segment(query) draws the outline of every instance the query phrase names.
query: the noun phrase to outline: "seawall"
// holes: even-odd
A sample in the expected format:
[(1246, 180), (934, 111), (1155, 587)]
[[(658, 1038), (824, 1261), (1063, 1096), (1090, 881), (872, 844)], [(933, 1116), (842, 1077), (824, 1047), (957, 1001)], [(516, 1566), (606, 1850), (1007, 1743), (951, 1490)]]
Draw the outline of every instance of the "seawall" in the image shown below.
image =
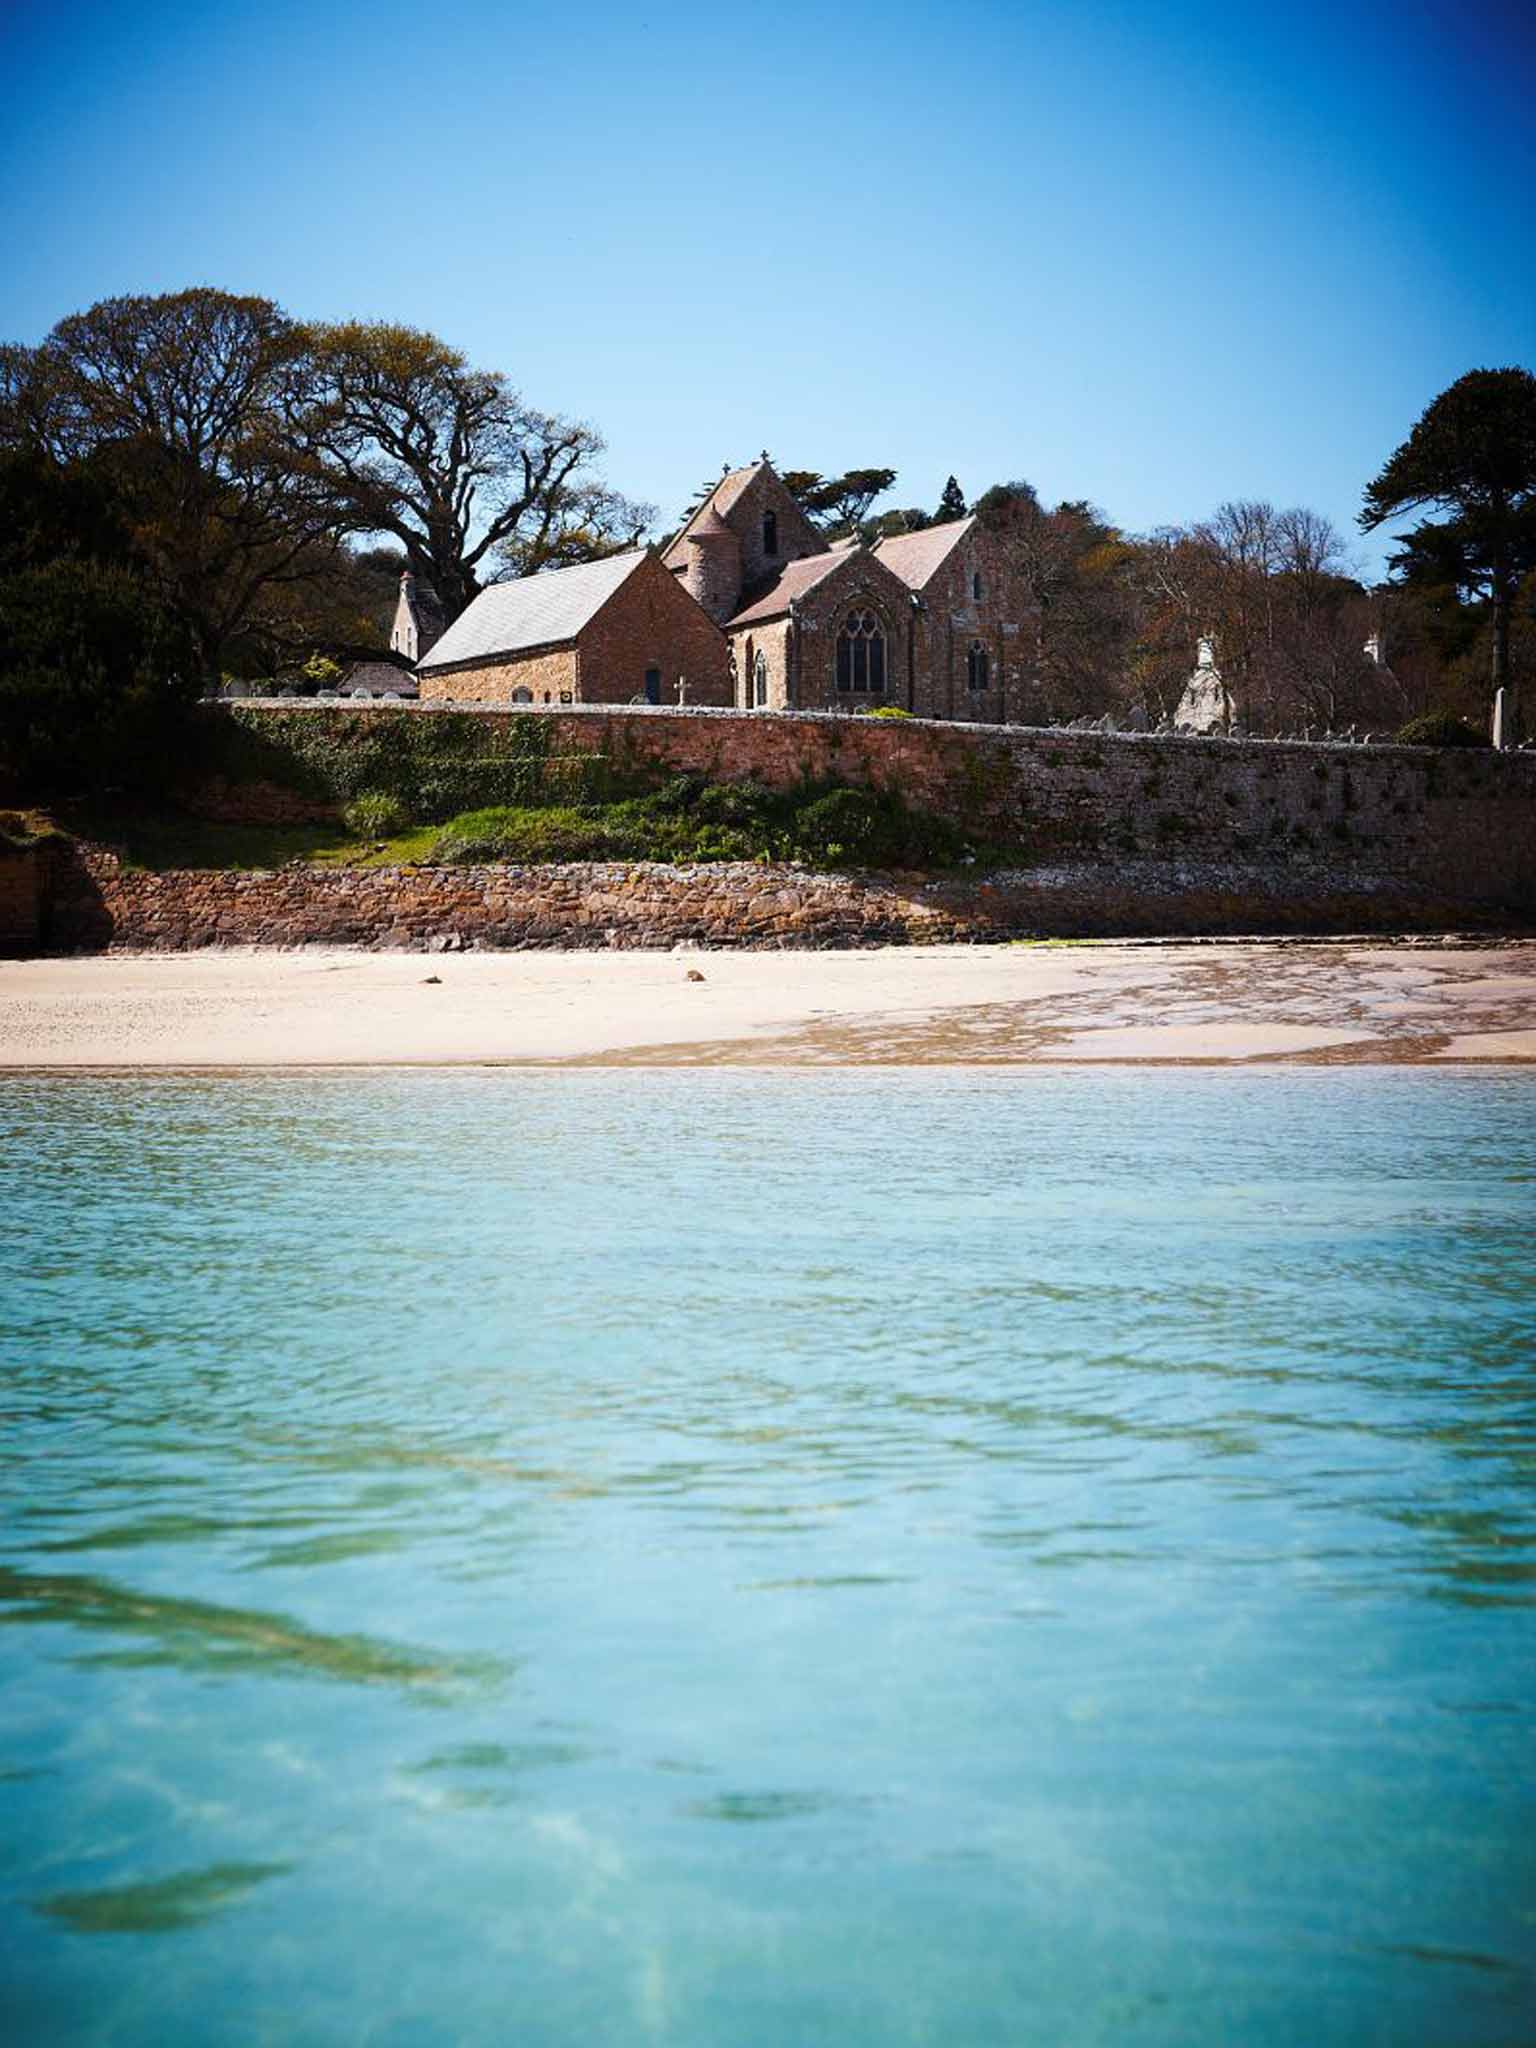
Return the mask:
[(49, 951), (176, 951), (211, 946), (349, 946), (430, 950), (501, 948), (827, 947), (979, 941), (1028, 936), (1307, 934), (1533, 928), (1509, 915), (1388, 877), (1341, 876), (1325, 868), (1288, 870), (1188, 860), (1065, 862), (973, 879), (831, 874), (739, 863), (677, 868), (647, 863), (525, 867), (344, 869), (292, 867), (274, 872), (130, 871), (105, 849), (83, 848), (54, 871), (47, 936)]

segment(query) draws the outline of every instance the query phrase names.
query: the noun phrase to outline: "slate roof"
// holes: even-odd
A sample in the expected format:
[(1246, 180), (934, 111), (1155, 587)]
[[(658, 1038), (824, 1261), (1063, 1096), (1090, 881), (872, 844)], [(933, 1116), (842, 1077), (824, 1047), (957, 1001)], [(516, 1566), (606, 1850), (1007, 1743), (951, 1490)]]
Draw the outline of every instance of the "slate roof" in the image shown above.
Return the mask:
[(873, 550), (877, 557), (913, 590), (923, 589), (955, 547), (977, 524), (973, 514), (964, 519), (902, 535), (889, 536), (881, 540)]
[(491, 586), (481, 591), (418, 664), (419, 673), (572, 641), (648, 556), (643, 548), (600, 560)]
[(846, 564), (851, 558), (850, 552), (838, 551), (799, 559), (788, 563), (771, 588), (727, 622), (727, 631), (742, 625), (779, 616), (826, 577)]

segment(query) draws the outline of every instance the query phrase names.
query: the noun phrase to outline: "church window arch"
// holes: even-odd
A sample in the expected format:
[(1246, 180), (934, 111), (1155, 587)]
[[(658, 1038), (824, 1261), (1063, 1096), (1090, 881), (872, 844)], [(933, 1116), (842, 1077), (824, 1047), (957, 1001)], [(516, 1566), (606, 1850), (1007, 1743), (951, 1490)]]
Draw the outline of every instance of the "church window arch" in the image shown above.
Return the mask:
[(534, 700), (532, 690), (525, 686), (519, 686), (512, 691), (511, 700), (514, 704), (531, 704)]
[(752, 669), (753, 701), (757, 708), (766, 708), (768, 701), (768, 666), (765, 652), (760, 648), (756, 654)]
[(980, 640), (974, 640), (967, 652), (967, 684), (972, 691), (983, 691), (989, 686), (989, 657), (986, 649)]
[(762, 546), (764, 555), (770, 557), (778, 556), (778, 532), (776, 511), (769, 509), (762, 514)]
[(848, 614), (839, 633), (836, 648), (836, 686), (839, 692), (879, 694), (885, 690), (885, 639), (879, 615), (869, 608), (858, 608)]
[(980, 603), (984, 597), (984, 583), (981, 571), (973, 571), (971, 580), (973, 601)]

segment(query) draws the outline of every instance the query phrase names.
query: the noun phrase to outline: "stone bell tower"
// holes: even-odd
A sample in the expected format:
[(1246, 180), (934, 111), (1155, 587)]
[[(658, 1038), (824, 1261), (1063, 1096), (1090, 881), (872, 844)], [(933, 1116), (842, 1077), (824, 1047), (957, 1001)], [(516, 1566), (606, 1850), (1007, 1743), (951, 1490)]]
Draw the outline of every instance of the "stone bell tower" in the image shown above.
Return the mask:
[(682, 579), (685, 588), (717, 624), (723, 624), (737, 610), (742, 588), (742, 550), (739, 536), (709, 503), (683, 537), (688, 559)]

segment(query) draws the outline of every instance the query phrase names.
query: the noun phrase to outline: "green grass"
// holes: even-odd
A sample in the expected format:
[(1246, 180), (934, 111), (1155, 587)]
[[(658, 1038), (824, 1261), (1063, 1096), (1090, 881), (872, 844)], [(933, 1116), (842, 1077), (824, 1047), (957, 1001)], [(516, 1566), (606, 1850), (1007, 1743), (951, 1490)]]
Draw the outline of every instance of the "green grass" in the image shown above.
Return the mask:
[(1021, 850), (983, 847), (940, 818), (910, 807), (894, 792), (809, 783), (786, 792), (750, 782), (715, 785), (696, 775), (679, 775), (649, 793), (602, 801), (496, 805), (458, 813), (445, 824), (416, 825), (384, 836), (361, 836), (344, 822), (275, 826), (219, 824), (171, 811), (102, 807), (69, 811), (59, 822), (76, 836), (112, 846), (132, 868), (155, 871), (182, 869), (271, 870), (297, 861), (317, 866), (370, 867), (423, 861), (442, 865), (545, 864), (597, 860), (686, 864), (730, 861), (795, 862), (822, 869), (870, 868), (935, 870), (1019, 857)]
[(347, 867), (392, 865), (425, 859), (439, 831), (435, 826), (413, 827), (381, 842), (359, 840), (341, 824), (271, 825), (218, 824), (182, 814), (111, 811), (70, 812), (59, 820), (71, 834), (113, 847), (130, 868), (157, 871), (198, 868), (249, 871), (272, 869), (293, 861)]
[(444, 865), (495, 862), (539, 863), (584, 860), (640, 860), (673, 863), (736, 861), (796, 861), (822, 868), (872, 867), (925, 868), (951, 866), (972, 851), (953, 826), (907, 806), (895, 793), (815, 784), (780, 792), (752, 783), (713, 784), (686, 774), (647, 794), (594, 805), (497, 806), (459, 814), (438, 835), (431, 857)]

